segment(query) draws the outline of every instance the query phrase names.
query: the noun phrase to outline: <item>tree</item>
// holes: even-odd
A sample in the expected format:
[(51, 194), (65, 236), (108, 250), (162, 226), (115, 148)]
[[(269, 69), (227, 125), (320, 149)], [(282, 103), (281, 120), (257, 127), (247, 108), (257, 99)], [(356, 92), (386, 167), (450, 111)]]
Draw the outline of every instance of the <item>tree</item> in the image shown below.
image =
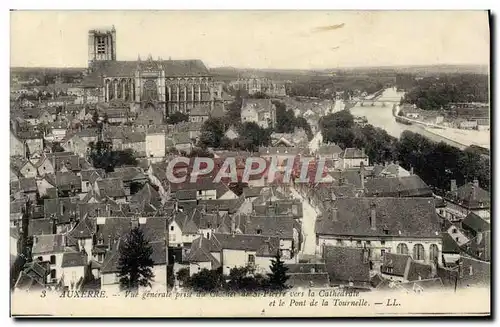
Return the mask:
[(225, 123), (223, 119), (219, 118), (210, 118), (204, 122), (201, 129), (201, 133), (199, 141), (201, 148), (212, 147), (216, 148), (220, 147), (221, 140), (224, 136), (225, 130)]
[(289, 278), (288, 274), (287, 276), (288, 267), (286, 267), (281, 259), (281, 253), (279, 249), (275, 257), (271, 261), (271, 265), (270, 267), (271, 273), (268, 273), (270, 288), (281, 290), (289, 287), (286, 284)]
[(217, 270), (209, 270), (205, 268), (196, 274), (195, 274), (189, 278), (187, 286), (198, 292), (208, 292), (222, 290), (225, 286), (225, 282), (224, 277), (222, 273), (222, 268), (218, 268)]
[(176, 275), (177, 279), (181, 284), (182, 285), (187, 284), (189, 281), (190, 275), (189, 268), (185, 267), (186, 268), (180, 268), (182, 269), (178, 270)]
[(168, 124), (177, 124), (181, 122), (185, 122), (189, 121), (189, 116), (183, 113), (177, 111), (171, 115), (168, 116), (167, 121)]
[(130, 231), (126, 237), (125, 242), (119, 249), (120, 257), (119, 256), (118, 268), (119, 272), (118, 275), (121, 288), (125, 290), (137, 291), (140, 286), (151, 286), (151, 282), (154, 277), (152, 270), (154, 263), (151, 257), (154, 249), (149, 244), (140, 228), (136, 227)]
[(242, 125), (239, 134), (238, 147), (244, 150), (252, 151), (256, 151), (259, 146), (268, 146), (271, 141), (271, 137), (272, 129), (264, 129), (254, 122), (247, 122)]

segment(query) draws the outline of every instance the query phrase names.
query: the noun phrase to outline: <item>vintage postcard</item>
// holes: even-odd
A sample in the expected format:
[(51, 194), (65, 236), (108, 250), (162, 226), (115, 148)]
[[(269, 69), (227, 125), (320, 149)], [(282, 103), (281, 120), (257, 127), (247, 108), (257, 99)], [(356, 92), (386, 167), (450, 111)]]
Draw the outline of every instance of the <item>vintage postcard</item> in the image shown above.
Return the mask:
[(10, 106), (10, 276), (11, 316), (105, 317), (305, 317), (490, 316), (491, 273), (490, 58), (490, 28), (488, 11), (21, 11), (11, 11)]

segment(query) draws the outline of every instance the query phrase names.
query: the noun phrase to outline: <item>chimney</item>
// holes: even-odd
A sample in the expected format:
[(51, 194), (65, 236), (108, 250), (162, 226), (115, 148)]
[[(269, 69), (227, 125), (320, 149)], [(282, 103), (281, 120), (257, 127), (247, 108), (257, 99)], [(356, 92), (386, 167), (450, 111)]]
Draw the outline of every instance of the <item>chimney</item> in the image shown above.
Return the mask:
[(372, 202), (370, 205), (370, 222), (371, 228), (372, 230), (376, 230), (376, 206), (375, 202)]
[(137, 217), (132, 217), (131, 220), (131, 225), (132, 229), (138, 228), (139, 226), (139, 218)]
[(410, 167), (410, 175), (414, 175), (414, 168), (412, 167)]
[(473, 184), (475, 188), (479, 188), (479, 183), (478, 179), (474, 179), (473, 182)]
[(476, 200), (477, 187), (476, 187), (475, 183), (474, 183), (471, 188), (471, 191), (472, 195), (471, 193), (472, 200)]
[(451, 191), (453, 193), (457, 192), (457, 184), (455, 179), (451, 180), (450, 192)]

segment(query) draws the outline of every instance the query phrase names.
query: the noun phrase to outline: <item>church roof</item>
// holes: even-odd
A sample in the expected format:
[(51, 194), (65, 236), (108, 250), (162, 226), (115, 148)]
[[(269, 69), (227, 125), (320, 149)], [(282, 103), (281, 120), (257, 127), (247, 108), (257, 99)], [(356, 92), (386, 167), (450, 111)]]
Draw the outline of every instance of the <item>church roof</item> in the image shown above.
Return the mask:
[(210, 72), (201, 60), (156, 60), (134, 61), (96, 61), (92, 62), (91, 67), (92, 72), (84, 78), (83, 85), (86, 86), (102, 85), (102, 77), (133, 77), (137, 69), (143, 70), (147, 70), (151, 69), (157, 71), (161, 69), (165, 71), (165, 76), (168, 77), (195, 76), (209, 76)]

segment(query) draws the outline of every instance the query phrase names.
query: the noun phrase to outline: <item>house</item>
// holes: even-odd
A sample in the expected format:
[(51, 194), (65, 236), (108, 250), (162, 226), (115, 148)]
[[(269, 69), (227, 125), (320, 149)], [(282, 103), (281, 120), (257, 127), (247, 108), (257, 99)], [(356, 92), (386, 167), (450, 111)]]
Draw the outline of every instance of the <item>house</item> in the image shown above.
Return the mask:
[(25, 291), (28, 292), (40, 291), (46, 288), (48, 279), (51, 271), (49, 262), (43, 262), (39, 260), (32, 260), (34, 261), (28, 262), (24, 265), (14, 286), (15, 292)]
[(365, 189), (365, 196), (370, 197), (431, 197), (433, 193), (430, 187), (417, 175), (410, 175), (412, 176), (400, 177), (382, 177), (369, 179), (364, 183)]
[(342, 155), (342, 150), (338, 145), (334, 144), (323, 144), (317, 149), (316, 154), (315, 152), (317, 158), (323, 160), (333, 160), (338, 161), (340, 158), (341, 153)]
[(342, 161), (342, 166), (344, 169), (349, 168), (356, 167), (360, 167), (362, 162), (364, 166), (369, 166), (369, 159), (367, 155), (365, 153), (364, 149), (348, 148), (346, 148), (343, 153), (341, 157)]
[(375, 177), (405, 177), (413, 175), (413, 171), (409, 172), (400, 166), (398, 162), (394, 163), (385, 163), (385, 165), (376, 165), (373, 167), (372, 176)]
[(146, 133), (137, 131), (135, 132), (133, 128), (132, 131), (125, 131), (122, 135), (121, 142), (121, 146), (119, 149), (123, 150), (130, 149), (134, 152), (136, 156), (141, 157), (146, 157)]
[(21, 141), (25, 142), (26, 157), (31, 158), (32, 155), (38, 153), (42, 153), (44, 148), (44, 140), (42, 132), (34, 129), (26, 130), (18, 131), (17, 135)]
[(179, 151), (183, 151), (189, 154), (192, 150), (193, 147), (192, 140), (190, 137), (189, 133), (185, 132), (180, 132), (172, 135), (172, 139), (175, 149)]
[(69, 121), (65, 120), (60, 120), (52, 123), (48, 125), (48, 129), (49, 131), (48, 135), (45, 136), (45, 139), (54, 142), (61, 142), (65, 137), (68, 131), (69, 123)]
[(31, 201), (36, 202), (37, 198), (37, 186), (35, 178), (21, 178), (17, 181), (12, 181), (10, 184), (10, 191), (12, 196), (13, 194), (15, 199), (25, 198), (29, 198)]
[(152, 271), (154, 276), (152, 282), (151, 289), (157, 291), (167, 291), (167, 274), (168, 252), (166, 245), (166, 217), (134, 218), (114, 218), (108, 217), (106, 218), (97, 220), (95, 237), (97, 242), (94, 246), (95, 251), (97, 248), (106, 249), (100, 272), (101, 280), (101, 290), (107, 290), (111, 292), (119, 292), (120, 288), (118, 273), (118, 264), (120, 256), (120, 250), (124, 245), (125, 238), (131, 229), (138, 227), (143, 231), (145, 238), (151, 246), (153, 250), (152, 254), (153, 266)]
[(12, 130), (10, 132), (10, 156), (13, 157), (25, 157), (26, 155), (26, 149), (24, 141), (20, 139), (16, 136)]
[(240, 268), (249, 266), (255, 269), (255, 272), (264, 274), (270, 272), (271, 261), (277, 253), (279, 249), (279, 238), (258, 235), (228, 234), (222, 234), (214, 233), (208, 238), (201, 236), (193, 241), (189, 254), (188, 260), (190, 263), (190, 275), (197, 273), (202, 269), (216, 269), (221, 266), (224, 275), (229, 275), (231, 268)]
[(458, 281), (458, 286), (467, 288), (474, 287), (490, 287), (491, 283), (491, 266), (490, 262), (488, 262), (470, 257), (465, 255), (460, 257), (458, 272), (459, 272)]
[(57, 284), (61, 278), (63, 273), (62, 266), (62, 260), (63, 256), (66, 251), (66, 236), (62, 234), (52, 234), (48, 235), (37, 235), (33, 236), (33, 240), (32, 255), (33, 261), (37, 260), (41, 262), (49, 262), (50, 272), (47, 284)]
[(123, 180), (123, 185), (127, 193), (132, 195), (142, 188), (142, 187), (148, 180), (146, 173), (142, 172), (140, 168), (136, 167), (117, 167), (114, 171), (107, 174), (107, 178), (114, 178)]
[(94, 184), (94, 190), (97, 195), (103, 197), (108, 197), (112, 199), (118, 203), (123, 203), (127, 202), (127, 199), (130, 194), (131, 193), (127, 192), (123, 182), (120, 178), (106, 178), (104, 179), (97, 179)]
[(72, 229), (76, 224), (79, 218), (79, 213), (77, 209), (78, 208), (77, 204), (78, 198), (76, 197), (71, 198), (67, 197), (66, 198), (62, 198), (44, 199), (43, 207), (44, 209), (44, 217), (53, 221), (56, 226), (56, 230), (57, 234), (61, 234)]
[(189, 113), (189, 122), (196, 123), (202, 123), (209, 119), (210, 113), (210, 106), (198, 105), (191, 109)]
[(421, 280), (432, 279), (437, 277), (437, 262), (428, 264), (421, 263), (413, 260), (409, 255), (392, 253), (385, 253), (382, 259), (382, 263), (380, 270), (383, 276), (392, 280), (402, 282)]
[(462, 220), (471, 212), (486, 220), (490, 220), (490, 193), (479, 186), (478, 180), (476, 179), (471, 183), (467, 183), (458, 188), (457, 187), (456, 180), (451, 180), (451, 185), (450, 190), (444, 197), (446, 202), (446, 206), (443, 211), (442, 217), (443, 216), (453, 222)]
[(56, 194), (55, 192), (57, 189), (57, 196), (61, 196), (63, 195), (70, 196), (74, 196), (81, 192), (81, 177), (70, 171), (65, 172), (57, 172), (54, 174), (49, 174), (45, 175), (42, 179), (37, 179), (37, 186), (38, 190), (41, 195), (45, 195)]
[(318, 247), (317, 252), (322, 253), (323, 247), (332, 245), (362, 248), (366, 248), (371, 266), (376, 267), (381, 261), (383, 255), (387, 252), (411, 255), (413, 260), (424, 262), (432, 262), (441, 257), (442, 242), (441, 237), (441, 225), (434, 207), (434, 198), (341, 198), (334, 200), (318, 218), (315, 227)]
[(65, 252), (62, 257), (61, 270), (62, 270), (61, 285), (68, 288), (68, 290), (78, 290), (83, 281), (87, 267), (87, 254), (83, 252)]
[(370, 272), (369, 255), (368, 250), (364, 248), (333, 246), (328, 245), (324, 247), (324, 250), (322, 256), (325, 262), (331, 286), (346, 286), (360, 288), (370, 288)]
[(242, 103), (241, 112), (241, 123), (252, 122), (257, 123), (260, 127), (265, 128), (270, 128), (276, 125), (276, 107), (271, 101), (271, 99), (243, 99)]
[(81, 157), (85, 157), (88, 155), (90, 148), (89, 143), (97, 143), (98, 139), (98, 130), (94, 128), (86, 128), (79, 131), (70, 133), (61, 141), (61, 145), (66, 152), (73, 152)]
[(300, 251), (300, 247), (299, 234), (301, 233), (300, 224), (296, 223), (293, 217), (287, 216), (278, 216), (274, 215), (266, 216), (255, 216), (251, 215), (246, 221), (242, 228), (243, 234), (256, 235), (260, 235), (272, 237), (278, 237), (280, 241), (279, 248), (284, 260), (288, 260), (294, 258), (296, 254)]
[(35, 178), (37, 175), (37, 170), (34, 164), (29, 160), (25, 159), (21, 157), (14, 157), (16, 158), (11, 158), (10, 165), (12, 169), (18, 173), (20, 177), (29, 178)]
[(96, 180), (104, 178), (105, 173), (103, 169), (85, 169), (87, 170), (83, 170), (80, 172), (81, 182), (81, 193), (87, 193), (92, 189), (94, 185)]

